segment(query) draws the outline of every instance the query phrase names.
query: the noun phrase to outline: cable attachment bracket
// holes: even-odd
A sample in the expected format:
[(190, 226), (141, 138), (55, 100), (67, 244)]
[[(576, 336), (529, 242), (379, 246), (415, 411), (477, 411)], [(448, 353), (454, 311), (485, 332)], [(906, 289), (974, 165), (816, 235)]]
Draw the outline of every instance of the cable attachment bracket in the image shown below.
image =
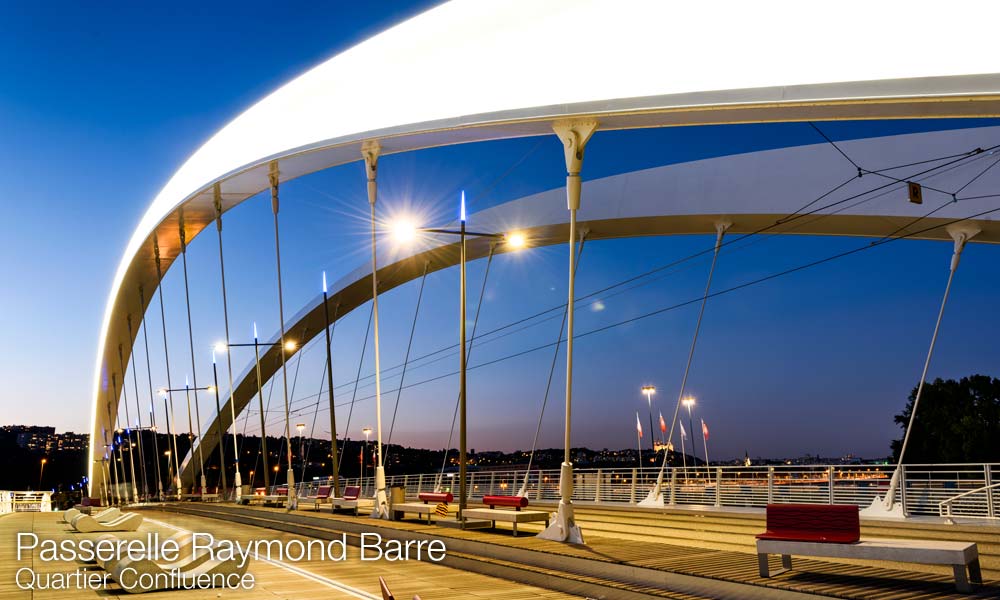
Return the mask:
[(375, 205), (377, 198), (377, 168), (378, 162), (381, 152), (381, 147), (378, 140), (365, 140), (361, 146), (361, 153), (364, 160), (367, 180), (367, 191), (370, 204)]
[(586, 145), (590, 138), (596, 130), (599, 124), (597, 120), (561, 120), (553, 123), (553, 130), (563, 143), (567, 173), (567, 194), (568, 210), (579, 210), (581, 185), (580, 174)]

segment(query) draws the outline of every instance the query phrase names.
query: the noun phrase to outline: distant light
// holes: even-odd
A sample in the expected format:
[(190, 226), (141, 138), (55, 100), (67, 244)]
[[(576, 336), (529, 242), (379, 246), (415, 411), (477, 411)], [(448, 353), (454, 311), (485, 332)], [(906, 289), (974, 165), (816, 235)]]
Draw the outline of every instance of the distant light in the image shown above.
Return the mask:
[(324, 294), (328, 293), (327, 278), (326, 273), (327, 272), (323, 271), (322, 276), (322, 289)]
[(213, 392), (217, 391), (216, 390), (216, 387), (212, 385), (206, 387), (206, 391)]
[(411, 243), (417, 236), (417, 228), (412, 219), (405, 217), (394, 218), (390, 225), (390, 232), (394, 241), (401, 244)]
[(655, 394), (656, 390), (655, 386), (649, 385), (645, 386), (642, 386), (641, 391), (645, 394), (652, 395), (650, 394)]
[(689, 408), (689, 409), (694, 405), (696, 404), (696, 401), (694, 397), (688, 396), (682, 400), (683, 405)]
[(525, 247), (527, 243), (526, 239), (523, 233), (517, 232), (509, 234), (506, 238), (506, 245), (512, 249), (520, 249)]
[(462, 189), (461, 195), (460, 216), (460, 220), (465, 223), (467, 219), (465, 193)]
[(285, 342), (284, 347), (286, 351), (293, 351), (297, 348), (297, 344), (295, 341), (289, 340)]

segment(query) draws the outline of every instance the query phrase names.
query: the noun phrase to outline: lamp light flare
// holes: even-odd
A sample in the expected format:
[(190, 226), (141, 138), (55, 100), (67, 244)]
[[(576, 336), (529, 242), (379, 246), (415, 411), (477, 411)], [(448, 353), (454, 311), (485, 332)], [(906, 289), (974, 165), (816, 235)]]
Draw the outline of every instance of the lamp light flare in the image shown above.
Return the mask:
[(225, 342), (217, 342), (213, 347), (213, 353), (223, 354), (227, 352), (228, 348)]
[(324, 294), (328, 293), (327, 276), (325, 271), (323, 271), (322, 274), (322, 289)]
[(506, 237), (506, 243), (510, 248), (515, 249), (520, 249), (525, 247), (527, 243), (525, 236), (519, 232), (515, 232), (510, 234)]
[(690, 409), (691, 407), (695, 405), (696, 401), (694, 397), (688, 396), (683, 399), (682, 404), (686, 407)]
[(393, 220), (390, 226), (391, 237), (398, 243), (404, 244), (409, 243), (416, 239), (417, 235), (417, 228), (412, 219), (405, 217), (400, 217)]
[(297, 348), (297, 344), (295, 341), (289, 340), (285, 342), (284, 347), (286, 351), (293, 351)]
[(467, 219), (465, 193), (463, 189), (461, 193), (460, 216), (460, 220), (465, 223)]
[(257, 325), (255, 321), (253, 323), (253, 335), (255, 342), (258, 338), (258, 336)]

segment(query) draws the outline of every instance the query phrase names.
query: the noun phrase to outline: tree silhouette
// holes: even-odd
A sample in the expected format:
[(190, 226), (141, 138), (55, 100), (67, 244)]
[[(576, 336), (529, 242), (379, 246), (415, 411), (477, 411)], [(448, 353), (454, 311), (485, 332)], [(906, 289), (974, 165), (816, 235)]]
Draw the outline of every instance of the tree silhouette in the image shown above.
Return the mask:
[[(1000, 460), (1000, 380), (984, 375), (973, 375), (957, 381), (937, 379), (925, 385), (905, 456), (905, 463), (996, 462)], [(895, 416), (894, 421), (905, 430), (911, 414), (916, 393), (915, 387), (903, 412)], [(898, 460), (902, 439), (891, 442), (894, 460)]]

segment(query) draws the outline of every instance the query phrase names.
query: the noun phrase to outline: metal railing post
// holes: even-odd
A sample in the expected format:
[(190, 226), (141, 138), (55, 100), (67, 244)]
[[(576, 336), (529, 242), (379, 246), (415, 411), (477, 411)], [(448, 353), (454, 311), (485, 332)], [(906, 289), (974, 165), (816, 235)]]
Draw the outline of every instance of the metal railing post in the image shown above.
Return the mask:
[(901, 504), (904, 516), (908, 514), (907, 505), (907, 496), (906, 491), (907, 487), (906, 476), (906, 465), (900, 465), (900, 486)]
[(773, 466), (769, 466), (767, 473), (767, 504), (774, 504), (774, 478), (775, 470)]
[(537, 477), (538, 479), (536, 489), (536, 501), (541, 499), (542, 490), (543, 474), (540, 468), (537, 473)]
[(494, 495), (496, 494), (495, 485), (495, 472), (491, 471), (489, 489), (490, 495)]
[(467, 485), (468, 485), (467, 489), (467, 493), (466, 500), (472, 499), (474, 486), (475, 478), (475, 472), (470, 472), (469, 475)]
[(722, 475), (723, 472), (722, 467), (716, 467), (716, 479), (715, 502), (715, 507), (721, 507), (722, 503), (721, 502)]
[(603, 475), (602, 469), (598, 469), (597, 472), (595, 486), (594, 502), (598, 504), (601, 500), (601, 487), (602, 483)]
[(828, 469), (828, 483), (829, 499), (828, 503), (833, 506), (834, 502), (834, 482), (835, 478), (834, 471), (835, 467), (831, 465)]
[(987, 501), (987, 514), (989, 518), (994, 518), (995, 514), (995, 510), (992, 486), (992, 474), (990, 465), (988, 463), (984, 465), (984, 482), (986, 487)]
[(670, 490), (669, 505), (673, 506), (676, 505), (677, 476), (677, 467), (671, 467)]
[(633, 467), (632, 472), (630, 492), (630, 503), (635, 505), (636, 501), (636, 495), (637, 473), (637, 469)]

